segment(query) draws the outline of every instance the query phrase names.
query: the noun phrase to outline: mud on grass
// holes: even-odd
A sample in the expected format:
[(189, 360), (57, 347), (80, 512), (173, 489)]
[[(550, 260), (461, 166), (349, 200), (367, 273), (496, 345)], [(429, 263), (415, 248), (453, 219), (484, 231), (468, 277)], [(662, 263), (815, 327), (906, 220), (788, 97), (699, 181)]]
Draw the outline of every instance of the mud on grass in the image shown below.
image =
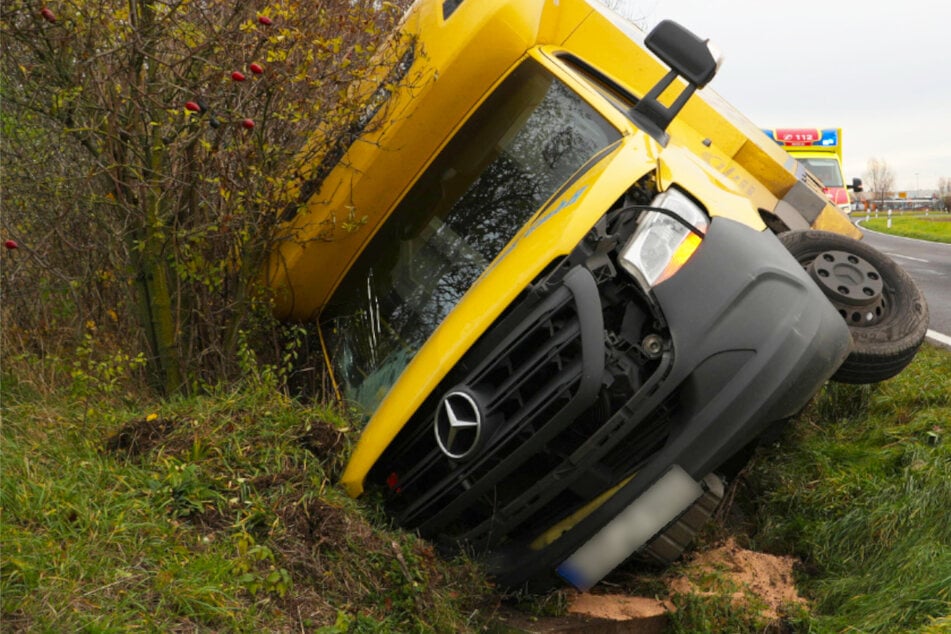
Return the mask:
[(165, 406), (158, 412), (105, 411), (93, 420), (74, 411), (71, 404), (35, 403), (5, 404), (3, 433), (2, 524), (2, 621), (13, 630), (77, 631), (85, 628), (118, 629), (135, 626), (156, 630), (299, 631), (326, 626), (368, 631), (466, 631), (468, 620), (490, 590), (474, 565), (439, 560), (427, 543), (373, 521), (373, 514), (335, 488), (333, 477), (353, 436), (336, 412), (304, 407), (269, 393), (259, 395), (227, 393)]

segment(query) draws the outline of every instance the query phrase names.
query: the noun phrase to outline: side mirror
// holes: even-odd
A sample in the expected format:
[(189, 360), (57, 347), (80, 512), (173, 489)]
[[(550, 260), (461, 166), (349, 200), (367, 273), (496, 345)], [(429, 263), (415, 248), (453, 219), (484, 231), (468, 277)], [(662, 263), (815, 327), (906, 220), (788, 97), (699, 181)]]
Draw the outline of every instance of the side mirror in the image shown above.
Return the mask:
[[(720, 53), (711, 45), (677, 23), (669, 20), (663, 20), (646, 37), (644, 41), (646, 47), (672, 69), (640, 99), (629, 114), (638, 126), (663, 145), (667, 143), (669, 136), (666, 130), (670, 123), (677, 115), (697, 88), (702, 88), (714, 77), (722, 60)], [(659, 101), (660, 96), (678, 76), (683, 77), (688, 84), (669, 107)]]
[(648, 49), (656, 55), (673, 70), (691, 84), (702, 89), (715, 75), (722, 61), (721, 53), (706, 40), (702, 40), (693, 33), (679, 24), (670, 20), (662, 20), (646, 37), (644, 42)]
[(852, 184), (850, 187), (853, 191), (858, 192), (863, 192), (863, 184), (860, 178), (852, 178)]

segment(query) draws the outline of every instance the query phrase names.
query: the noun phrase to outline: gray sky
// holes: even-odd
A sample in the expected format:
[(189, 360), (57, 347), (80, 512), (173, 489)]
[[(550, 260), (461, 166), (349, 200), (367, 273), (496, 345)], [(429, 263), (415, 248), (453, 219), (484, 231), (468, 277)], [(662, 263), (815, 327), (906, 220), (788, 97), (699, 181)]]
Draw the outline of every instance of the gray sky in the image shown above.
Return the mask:
[(664, 19), (674, 19), (704, 38), (709, 38), (723, 52), (724, 64), (710, 86), (760, 127), (842, 127), (846, 178), (865, 177), (868, 159), (877, 158), (886, 161), (896, 176), (896, 189), (909, 191), (935, 189), (939, 178), (951, 176), (951, 5), (947, 0), (905, 0), (898, 2), (870, 2), (854, 0), (803, 0), (780, 2), (765, 0), (616, 0), (617, 11), (648, 29)]

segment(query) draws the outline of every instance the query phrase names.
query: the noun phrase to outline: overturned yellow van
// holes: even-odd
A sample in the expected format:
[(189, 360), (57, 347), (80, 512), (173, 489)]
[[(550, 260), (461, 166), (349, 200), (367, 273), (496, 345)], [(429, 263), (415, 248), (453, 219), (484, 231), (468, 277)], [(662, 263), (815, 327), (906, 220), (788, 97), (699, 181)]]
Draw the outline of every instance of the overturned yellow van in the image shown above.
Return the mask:
[[(504, 585), (546, 584), (559, 578), (586, 589), (632, 555), (668, 562), (677, 557), (723, 496), (722, 468), (769, 426), (796, 414), (827, 379), (847, 367), (843, 380), (872, 380), (905, 367), (923, 337), (927, 308), (907, 274), (854, 238), (859, 234), (795, 161), (715, 94), (703, 90), (719, 65), (711, 45), (669, 21), (646, 36), (599, 5), (580, 0), (421, 0), (407, 14), (377, 82), (359, 87), (369, 104), (346, 137), (314, 137), (327, 151), (298, 179), (284, 219), (283, 236), (266, 272), (278, 316), (315, 324), (340, 397), (364, 410), (368, 420), (343, 476), (343, 485), (353, 497), (373, 489), (396, 521), (448, 550), (472, 552)], [(856, 350), (856, 332), (866, 323), (895, 349)]]

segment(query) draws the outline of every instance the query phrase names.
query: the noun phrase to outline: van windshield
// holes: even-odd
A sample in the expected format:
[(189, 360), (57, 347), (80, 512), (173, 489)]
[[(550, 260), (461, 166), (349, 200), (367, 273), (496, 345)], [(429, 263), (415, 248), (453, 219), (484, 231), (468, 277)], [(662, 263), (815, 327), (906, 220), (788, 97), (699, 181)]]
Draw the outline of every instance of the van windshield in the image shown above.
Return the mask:
[(841, 171), (837, 160), (828, 158), (799, 158), (808, 170), (820, 180), (825, 187), (844, 187)]
[(343, 395), (369, 412), (376, 407), (414, 355), (503, 248), (546, 201), (592, 157), (621, 138), (619, 133), (596, 111), (536, 61), (527, 60), (505, 79), (459, 130), (412, 187), (359, 256), (320, 315), (320, 323)]

